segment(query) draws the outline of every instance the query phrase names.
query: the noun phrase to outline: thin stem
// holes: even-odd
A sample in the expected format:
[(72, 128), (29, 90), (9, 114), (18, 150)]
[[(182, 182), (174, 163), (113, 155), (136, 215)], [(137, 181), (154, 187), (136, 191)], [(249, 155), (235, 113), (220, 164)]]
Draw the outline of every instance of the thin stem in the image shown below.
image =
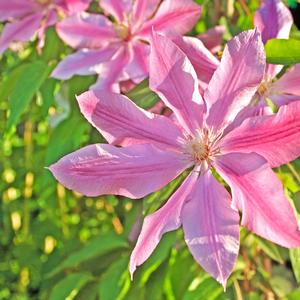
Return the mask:
[(252, 15), (245, 1), (243, 0), (238, 0), (242, 8), (247, 15), (248, 17), (252, 18)]
[(236, 295), (236, 299), (239, 300), (243, 300), (242, 292), (238, 282), (237, 280), (234, 280), (233, 283)]

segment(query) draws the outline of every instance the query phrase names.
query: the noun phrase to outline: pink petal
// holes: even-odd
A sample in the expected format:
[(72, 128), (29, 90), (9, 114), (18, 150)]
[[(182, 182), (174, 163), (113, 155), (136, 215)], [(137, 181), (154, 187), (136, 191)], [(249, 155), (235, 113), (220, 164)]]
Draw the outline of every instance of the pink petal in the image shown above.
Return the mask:
[(181, 226), (181, 215), (182, 207), (193, 188), (198, 177), (197, 172), (191, 172), (182, 184), (171, 197), (167, 202), (167, 203), (154, 213), (146, 217), (144, 221), (143, 226), (135, 247), (131, 255), (129, 269), (132, 277), (136, 267), (144, 263), (150, 256), (158, 244), (164, 233), (175, 230)]
[(149, 144), (145, 145), (135, 145), (124, 148), (120, 148), (107, 144), (94, 144), (81, 149), (65, 156), (56, 163), (50, 166), (50, 170), (58, 181), (69, 189), (75, 190), (80, 193), (92, 197), (104, 194), (109, 194), (120, 195), (132, 198), (141, 198), (163, 187), (179, 175), (185, 169), (191, 165), (183, 155), (175, 152), (160, 150)]
[(286, 94), (300, 96), (300, 64), (296, 64), (296, 65), (290, 68), (283, 76), (273, 83), (272, 88), (278, 94)]
[(201, 83), (201, 86), (207, 86), (213, 74), (219, 65), (219, 61), (203, 44), (199, 39), (192, 37), (184, 37), (178, 36), (173, 42), (185, 53), (192, 64), (197, 74), (198, 79)]
[(211, 275), (226, 288), (226, 282), (232, 271), (239, 251), (239, 213), (231, 207), (231, 199), (230, 195), (226, 190), (213, 176), (209, 171), (199, 178), (198, 182), (190, 196), (190, 201), (187, 202), (183, 208), (182, 217), (183, 228), (186, 242), (195, 260)]
[(111, 22), (105, 17), (99, 14), (81, 13), (70, 17), (65, 19), (56, 25), (56, 29), (58, 34), (62, 40), (70, 46), (74, 48), (98, 48), (107, 45), (109, 42), (118, 40), (115, 30)]
[(265, 43), (270, 39), (275, 38), (288, 39), (290, 31), (293, 23), (293, 19), (291, 14), (288, 8), (284, 5), (282, 1), (278, 0), (264, 0), (260, 8), (256, 12), (254, 19), (254, 24), (258, 29), (261, 33), (263, 43)]
[(114, 17), (118, 22), (122, 22), (127, 14), (132, 10), (132, 0), (99, 0), (99, 5), (103, 8), (106, 13)]
[[(290, 31), (293, 23), (293, 19), (289, 9), (285, 6), (281, 0), (264, 0), (261, 6), (257, 11), (254, 18), (254, 24), (258, 29), (261, 33), (263, 43), (266, 43), (270, 39), (275, 38), (288, 39)], [(282, 70), (283, 66), (279, 65), (275, 65), (267, 64), (266, 69), (266, 73), (269, 79), (272, 79)]]
[(132, 42), (132, 52), (133, 50), (132, 58), (131, 62), (127, 65), (125, 69), (125, 73), (127, 74), (130, 79), (136, 82), (140, 82), (142, 80), (147, 77), (148, 73), (149, 65), (149, 57), (150, 49), (149, 45), (146, 44), (139, 41), (135, 42)]
[(224, 131), (224, 135), (228, 133), (234, 129), (240, 126), (244, 120), (248, 118), (253, 117), (268, 115), (272, 115), (273, 113), (272, 109), (267, 104), (265, 100), (259, 100), (256, 98), (252, 99), (259, 102), (252, 104), (252, 103), (246, 107), (241, 110), (237, 115), (232, 123), (229, 124)]
[(64, 0), (67, 10), (70, 13), (68, 14), (73, 14), (85, 11), (89, 6), (92, 1), (93, 0)]
[(198, 89), (198, 80), (194, 69), (191, 63), (186, 56), (171, 40), (156, 33), (153, 33), (153, 41), (151, 46), (150, 61), (150, 75), (149, 77), (151, 89), (158, 93), (164, 103), (172, 109), (181, 124), (187, 132), (192, 132), (198, 128), (202, 122), (203, 108), (203, 101)]
[(191, 0), (166, 0), (161, 3), (157, 12), (154, 17), (145, 23), (141, 29), (138, 34), (142, 37), (148, 39), (151, 37), (152, 27), (156, 31), (162, 33), (173, 33), (184, 34), (192, 29), (196, 23), (200, 16), (201, 12), (201, 7)]
[(34, 11), (37, 6), (34, 2), (26, 0), (12, 0), (8, 1), (2, 0), (0, 2), (0, 22), (9, 20), (13, 18), (20, 18), (28, 14), (33, 13), (34, 13)]
[(65, 80), (71, 78), (74, 74), (81, 75), (89, 75), (98, 73), (101, 69), (101, 65), (105, 62), (109, 61), (113, 56), (118, 49), (115, 47), (107, 47), (100, 50), (93, 50), (83, 49), (76, 52), (65, 57), (56, 67), (52, 72), (52, 76), (56, 78)]
[(135, 0), (133, 6), (132, 19), (133, 17), (132, 26), (135, 28), (139, 28), (143, 23), (154, 15), (157, 8), (161, 1), (159, 0)]
[(298, 101), (285, 106), (282, 106), (275, 115), (255, 117), (247, 119), (238, 127), (223, 138), (221, 147), (223, 152), (241, 152), (245, 153), (256, 152), (265, 158), (273, 168), (286, 163), (295, 159), (300, 156), (300, 103)]
[(179, 145), (178, 139), (182, 138), (181, 132), (172, 122), (169, 118), (162, 116), (153, 114), (142, 109), (137, 106), (129, 99), (125, 96), (104, 91), (94, 93), (91, 91), (84, 93), (77, 98), (82, 113), (93, 126), (111, 143), (118, 145), (127, 146), (131, 144), (142, 143), (153, 143), (163, 148), (170, 147), (178, 149)]
[(126, 44), (120, 47), (111, 59), (111, 60), (102, 65), (101, 69), (99, 72), (99, 77), (96, 83), (89, 88), (96, 90), (100, 90), (115, 91), (115, 86), (119, 81), (128, 79), (130, 78), (124, 78), (124, 70), (131, 58), (132, 54)]
[(224, 49), (221, 62), (213, 76), (204, 95), (208, 108), (208, 114), (207, 123), (211, 126), (216, 128), (225, 126), (234, 120), (239, 111), (249, 104), (260, 83), (263, 78), (265, 65), (265, 57), (264, 48), (259, 33), (254, 30), (249, 30), (241, 33), (231, 40)]
[(42, 15), (38, 14), (33, 14), (26, 17), (21, 20), (6, 24), (4, 28), (0, 37), (0, 55), (8, 48), (11, 42), (18, 41), (27, 41), (31, 39), (39, 28), (41, 20), (42, 20)]
[(270, 100), (278, 107), (291, 103), (291, 102), (300, 101), (300, 95), (297, 96), (288, 94), (272, 94), (274, 95), (269, 95)]
[(227, 182), (231, 188), (233, 196), (234, 205), (238, 207), (242, 212), (242, 224), (251, 231), (264, 238), (285, 247), (300, 247), (300, 233), (295, 215), (291, 205), (284, 194), (282, 184), (276, 175), (271, 169), (266, 161), (260, 155), (253, 153), (247, 154), (235, 153), (221, 156), (217, 161), (215, 166), (217, 170)]
[(198, 35), (198, 37), (203, 43), (205, 47), (209, 49), (212, 53), (216, 53), (221, 50), (221, 48), (223, 40), (223, 36), (225, 31), (225, 27), (223, 25), (219, 25), (209, 29), (205, 32)]

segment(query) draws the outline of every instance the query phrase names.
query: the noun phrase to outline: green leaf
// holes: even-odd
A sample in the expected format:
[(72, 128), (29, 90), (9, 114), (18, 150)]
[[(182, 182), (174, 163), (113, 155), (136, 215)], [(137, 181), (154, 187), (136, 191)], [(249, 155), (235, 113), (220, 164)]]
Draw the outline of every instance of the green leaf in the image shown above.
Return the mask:
[(19, 119), (22, 114), (27, 108), (34, 95), (39, 89), (49, 74), (51, 69), (45, 62), (41, 61), (35, 61), (35, 62), (23, 64), (17, 67), (13, 72), (8, 75), (1, 85), (0, 87), (8, 85), (0, 94), (0, 99), (7, 98), (9, 99), (9, 103), (10, 113), (7, 124), (8, 129), (17, 124)]
[(144, 211), (148, 214), (152, 213), (158, 209), (175, 191), (183, 181), (188, 174), (188, 172), (184, 172), (183, 174), (179, 176), (171, 182), (166, 186), (160, 190), (151, 194), (152, 195), (148, 196), (143, 199), (143, 205)]
[(300, 42), (299, 40), (291, 39), (270, 39), (265, 46), (267, 62), (273, 64), (291, 65), (292, 64), (300, 63)]
[(46, 166), (54, 162), (61, 157), (66, 154), (77, 149), (82, 143), (85, 139), (84, 135), (89, 129), (89, 124), (81, 117), (73, 112), (73, 116), (65, 120), (58, 125), (53, 131), (50, 138), (46, 152)]
[(206, 274), (202, 274), (201, 278), (196, 278), (192, 283), (188, 290), (185, 294), (183, 298), (183, 300), (189, 300), (200, 299), (213, 300), (215, 299), (223, 293), (223, 287), (215, 280), (211, 278), (207, 275)]
[(300, 248), (293, 248), (295, 249), (290, 249), (289, 252), (291, 261), (294, 274), (296, 279), (299, 284), (300, 282)]
[(150, 90), (148, 80), (144, 80), (130, 91), (126, 95), (140, 107), (147, 109), (151, 108), (158, 102), (159, 98), (155, 93)]
[[(107, 270), (103, 275), (100, 282), (99, 291), (99, 295), (100, 299), (107, 300), (113, 300), (117, 299), (127, 281), (130, 282), (128, 269), (129, 257), (125, 256), (114, 262)], [(128, 287), (129, 289), (129, 284)]]
[(272, 243), (257, 236), (255, 236), (255, 239), (260, 248), (272, 259), (282, 264), (284, 263), (284, 261), (278, 249), (278, 248), (279, 247)]
[(49, 300), (71, 300), (75, 298), (75, 297), (83, 286), (92, 279), (91, 275), (87, 273), (75, 273), (66, 277), (55, 285), (50, 295)]
[(46, 61), (55, 60), (57, 60), (63, 51), (64, 49), (64, 44), (60, 38), (58, 36), (54, 28), (51, 27), (47, 29), (45, 41), (45, 45), (42, 53), (41, 58)]
[(42, 100), (41, 115), (46, 116), (47, 116), (49, 107), (54, 104), (54, 97), (55, 99), (54, 93), (57, 81), (56, 79), (52, 78), (48, 78), (43, 84), (40, 89), (41, 96)]
[(86, 245), (80, 249), (72, 253), (62, 261), (62, 263), (49, 273), (48, 277), (52, 276), (57, 273), (65, 269), (70, 268), (74, 268), (76, 267), (85, 261), (97, 256), (101, 256), (108, 253), (112, 252), (114, 250), (122, 248), (128, 248), (128, 243), (124, 238), (113, 233), (107, 233), (92, 240)]

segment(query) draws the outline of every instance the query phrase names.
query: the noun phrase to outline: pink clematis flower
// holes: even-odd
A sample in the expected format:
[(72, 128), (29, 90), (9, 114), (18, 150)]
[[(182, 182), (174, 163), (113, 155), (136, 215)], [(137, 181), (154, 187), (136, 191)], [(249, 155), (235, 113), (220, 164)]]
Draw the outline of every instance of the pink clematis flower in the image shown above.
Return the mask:
[[(89, 196), (113, 194), (134, 198), (140, 198), (160, 189), (188, 168), (192, 168), (190, 173), (164, 206), (153, 214), (146, 217), (130, 261), (130, 274), (150, 256), (164, 233), (183, 226), (186, 242), (196, 261), (225, 287), (227, 279), (232, 272), (239, 250), (239, 209), (242, 213), (242, 225), (257, 234), (284, 247), (300, 247), (300, 234), (294, 212), (285, 196), (281, 182), (271, 168), (285, 163), (298, 157), (300, 153), (300, 101), (281, 107), (276, 115), (248, 118), (240, 126), (226, 134), (224, 130), (231, 124), (240, 110), (249, 104), (264, 74), (265, 57), (260, 35), (257, 31), (251, 30), (242, 33), (229, 42), (225, 49), (220, 65), (214, 74), (204, 95), (205, 103), (199, 92), (196, 72), (185, 54), (168, 38), (154, 32), (150, 62), (150, 86), (173, 112), (176, 119), (154, 114), (141, 109), (125, 96), (105, 91), (89, 91), (77, 97), (81, 111), (87, 119), (107, 140), (110, 144), (89, 145), (64, 157), (49, 168), (58, 181), (67, 187)], [(232, 191), (232, 198), (225, 188), (213, 177), (212, 167), (226, 180)]]
[[(276, 77), (282, 69), (283, 65), (277, 65), (267, 64), (264, 79), (259, 87), (255, 98), (256, 102), (263, 106), (266, 98), (270, 99), (278, 106), (286, 104), (292, 101), (300, 101), (300, 63), (292, 67), (282, 76), (277, 81)], [(262, 34), (262, 39), (264, 43), (273, 38), (288, 39), (293, 22), (292, 16), (288, 8), (279, 0), (264, 0), (261, 6), (257, 11), (254, 20), (254, 24)]]
[(44, 46), (45, 30), (56, 23), (60, 17), (83, 11), (87, 9), (91, 0), (8, 0), (0, 0), (0, 21), (5, 21), (9, 22), (6, 24), (0, 37), (0, 54), (2, 54), (9, 46), (13, 41), (29, 41), (36, 33), (39, 38), (38, 49), (40, 49)]
[(123, 81), (132, 80), (137, 83), (148, 76), (148, 59), (150, 47), (149, 43), (152, 27), (159, 32), (169, 35), (177, 34), (181, 35), (191, 30), (200, 16), (201, 11), (201, 7), (191, 0), (166, 0), (162, 1), (158, 0), (137, 0), (133, 1), (121, 0), (116, 1), (108, 0), (101, 0), (100, 5), (103, 9), (106, 15), (111, 17), (113, 21), (103, 15), (86, 13), (68, 18), (57, 25), (57, 31), (61, 38), (70, 46), (80, 50), (66, 57), (55, 69), (52, 76), (61, 79), (68, 79), (76, 74), (81, 75), (99, 74), (98, 82), (92, 87), (95, 89), (107, 89), (118, 90), (118, 83)]

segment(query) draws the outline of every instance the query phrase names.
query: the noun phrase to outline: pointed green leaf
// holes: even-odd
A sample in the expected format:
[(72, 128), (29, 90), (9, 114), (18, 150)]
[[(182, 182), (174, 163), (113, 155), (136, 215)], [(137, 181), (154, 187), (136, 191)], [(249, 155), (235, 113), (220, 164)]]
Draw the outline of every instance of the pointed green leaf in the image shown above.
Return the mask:
[(92, 279), (91, 275), (87, 273), (75, 273), (66, 277), (55, 285), (50, 295), (49, 300), (66, 300), (66, 299), (70, 300), (74, 299), (80, 290), (86, 283)]

